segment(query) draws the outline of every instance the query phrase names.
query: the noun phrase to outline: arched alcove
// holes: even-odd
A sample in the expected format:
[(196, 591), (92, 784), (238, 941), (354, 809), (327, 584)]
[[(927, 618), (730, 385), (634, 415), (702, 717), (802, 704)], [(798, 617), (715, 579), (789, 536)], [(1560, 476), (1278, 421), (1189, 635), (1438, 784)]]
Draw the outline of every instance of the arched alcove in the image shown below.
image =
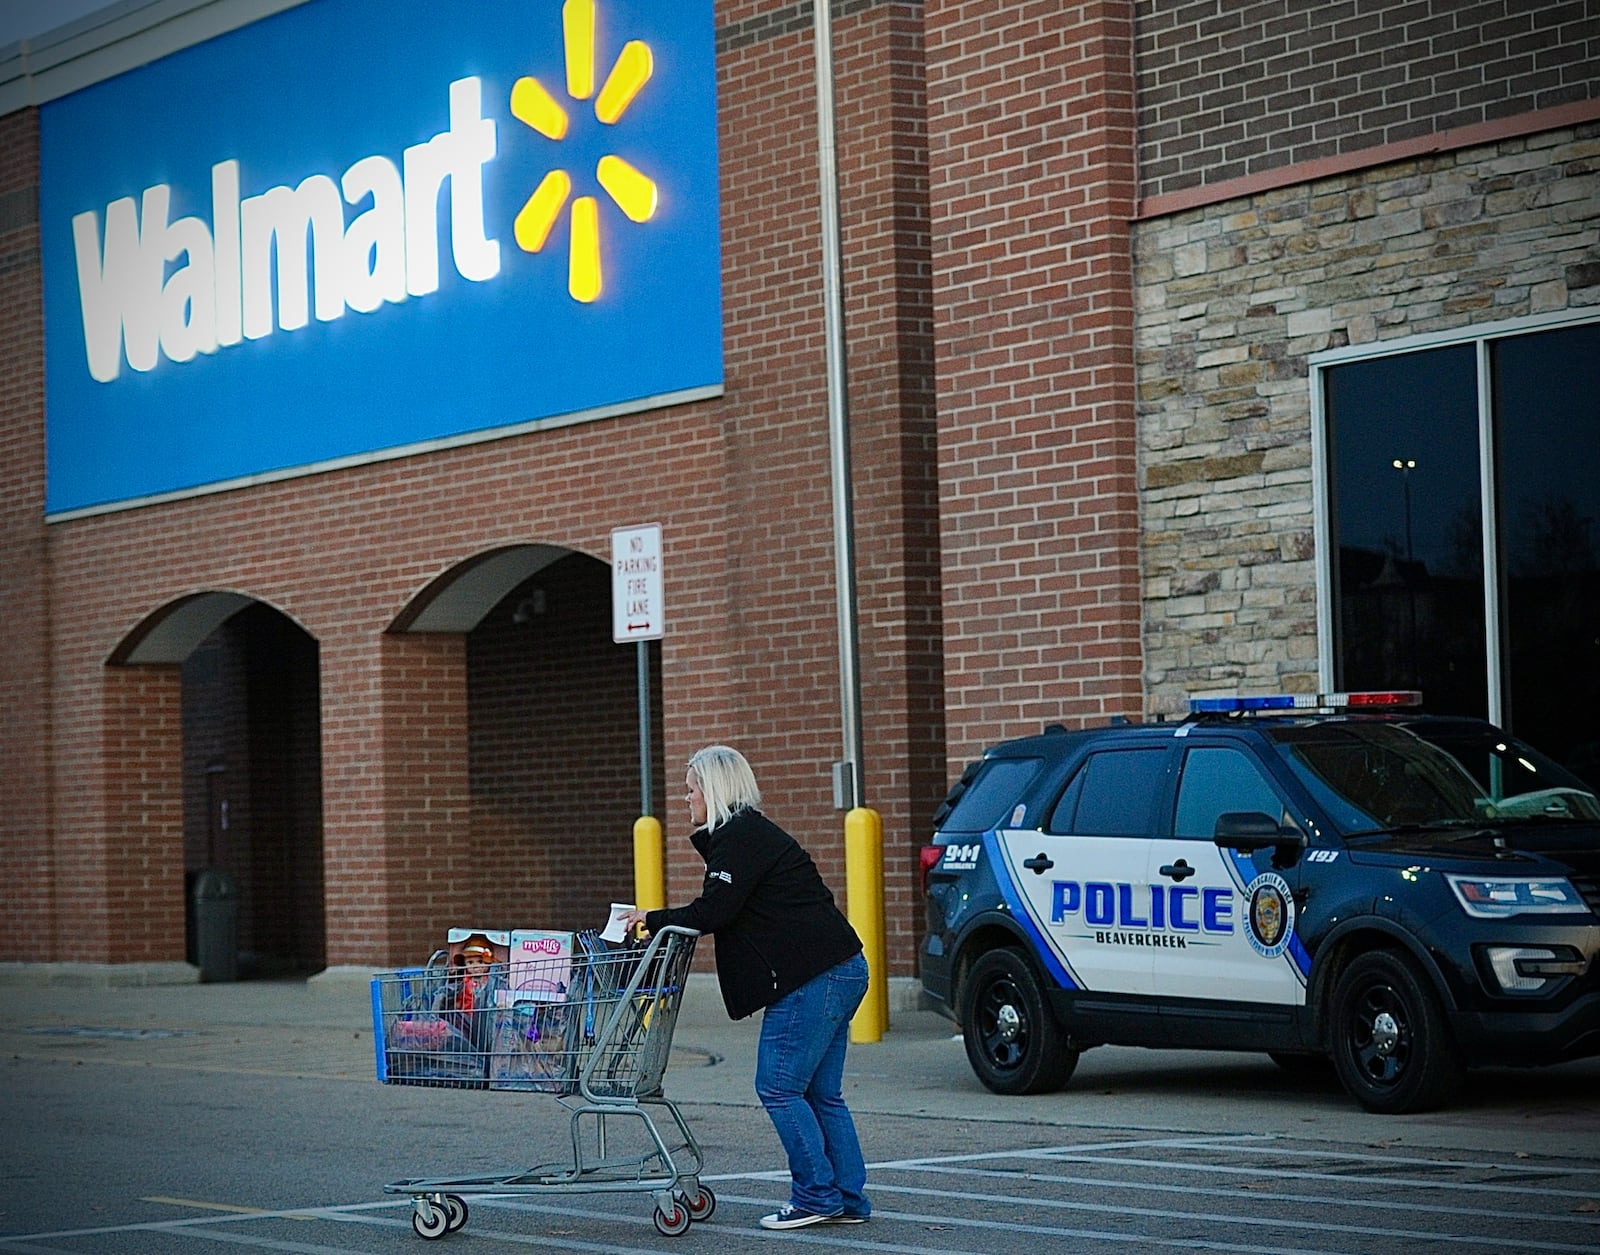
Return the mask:
[[(186, 918), (185, 954), (207, 977), (308, 975), (326, 966), (318, 644), (297, 622), (266, 602), (237, 591), (212, 590), (181, 597), (152, 612), (120, 641), (107, 660), (110, 667), (172, 667), (178, 671), (178, 750), (167, 767), (181, 796), (182, 832), (181, 852)], [(196, 881), (207, 868), (224, 874), (236, 892), (237, 951), (231, 965), (198, 953), (193, 893)], [(169, 719), (171, 715), (134, 706), (107, 716), (130, 721)]]
[[(611, 640), (610, 566), (600, 559), (557, 545), (533, 543), (476, 554), (430, 581), (390, 627), (395, 633), (458, 632), (465, 636), (472, 919), (454, 922), (487, 926), (573, 929), (603, 925), (610, 901), (633, 898), (632, 829), (641, 807), (637, 648)], [(661, 745), (659, 647), (648, 648), (652, 745)], [(660, 814), (662, 787), (657, 749), (652, 811)]]

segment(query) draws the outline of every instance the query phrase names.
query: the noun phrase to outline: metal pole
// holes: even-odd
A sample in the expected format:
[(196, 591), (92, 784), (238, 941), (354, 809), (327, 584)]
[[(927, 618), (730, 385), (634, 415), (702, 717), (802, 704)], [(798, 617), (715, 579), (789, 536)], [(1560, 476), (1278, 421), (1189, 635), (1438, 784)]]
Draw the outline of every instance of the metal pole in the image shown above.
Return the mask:
[(841, 250), (835, 132), (830, 0), (813, 0), (818, 128), (827, 383), (840, 664), (842, 742), (844, 758), (836, 803), (846, 810), (864, 805), (855, 568), (841, 271)]
[(651, 710), (648, 641), (640, 640), (636, 642), (637, 652), (637, 667), (641, 792), (640, 816), (652, 815), (650, 714)]

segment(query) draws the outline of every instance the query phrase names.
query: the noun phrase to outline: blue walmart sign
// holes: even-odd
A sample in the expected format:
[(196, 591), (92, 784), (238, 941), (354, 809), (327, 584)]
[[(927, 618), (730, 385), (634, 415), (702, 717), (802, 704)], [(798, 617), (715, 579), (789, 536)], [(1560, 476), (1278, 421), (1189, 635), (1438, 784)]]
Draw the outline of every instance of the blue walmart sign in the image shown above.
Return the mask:
[(712, 0), (452, 0), (317, 0), (41, 108), (41, 205), (46, 333), (48, 513), (60, 514), (578, 417), (608, 414), (716, 394), (723, 384)]

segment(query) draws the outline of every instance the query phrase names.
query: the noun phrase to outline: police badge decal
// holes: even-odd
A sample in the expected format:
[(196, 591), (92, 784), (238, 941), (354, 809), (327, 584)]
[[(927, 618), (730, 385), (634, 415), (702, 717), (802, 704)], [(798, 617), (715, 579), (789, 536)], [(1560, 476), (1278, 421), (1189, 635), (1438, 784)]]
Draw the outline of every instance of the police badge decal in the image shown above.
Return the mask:
[(1252, 947), (1265, 958), (1277, 958), (1285, 952), (1293, 935), (1294, 905), (1288, 884), (1281, 876), (1271, 872), (1258, 875), (1247, 887), (1246, 934)]

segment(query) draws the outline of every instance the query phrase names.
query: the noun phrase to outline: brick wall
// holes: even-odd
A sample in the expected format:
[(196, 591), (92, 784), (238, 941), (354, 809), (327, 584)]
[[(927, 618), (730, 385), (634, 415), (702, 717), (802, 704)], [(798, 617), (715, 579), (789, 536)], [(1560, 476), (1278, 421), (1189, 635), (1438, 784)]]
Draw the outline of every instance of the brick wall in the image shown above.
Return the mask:
[(1433, 156), (1227, 202), (1140, 225), (1135, 235), (1146, 658), (1151, 708), (1176, 712), (1189, 692), (1239, 689), (1316, 691), (1317, 662), (1311, 430), (1308, 354), (1600, 303), (1600, 123), (1492, 145)]
[(1577, 102), (1600, 100), (1600, 4), (1593, 0), (1554, 4), (1509, 4), (1499, 0), (1410, 0), (1404, 3), (1300, 3), (1295, 0), (1220, 5), (1214, 0), (1137, 0), (1140, 195), (1155, 196)]
[(122, 962), (162, 961), (181, 957), (184, 947), (182, 781), (174, 767), (181, 759), (180, 675), (176, 666), (125, 667), (107, 672), (101, 693), (98, 767), (104, 774), (105, 822), (59, 835), (64, 865), (73, 870), (63, 878), (62, 897), (82, 897), (62, 928), (60, 958)]
[[(51, 525), (35, 583), (60, 630), (43, 628), (55, 751), (38, 759), (59, 822), (36, 828), (63, 856), (60, 876), (41, 868), (38, 901), (60, 900), (28, 918), (8, 901), (0, 959), (21, 957), (12, 920), (53, 920), (83, 943), (70, 957), (113, 958), (108, 888), (124, 914), (143, 908), (141, 955), (182, 958), (183, 805), (179, 668), (106, 666), (129, 633), (178, 599), (213, 589), (246, 594), (276, 609), (316, 643), (320, 687), (321, 791), (328, 964), (415, 962), (446, 927), (521, 898), (528, 833), (500, 831), (472, 766), (473, 676), (467, 637), (391, 632), (414, 598), (442, 574), (506, 545), (549, 544), (605, 561), (612, 527), (658, 520), (664, 529), (668, 635), (660, 646), (661, 771), (672, 899), (696, 892), (702, 869), (683, 837), (680, 772), (690, 752), (712, 739), (738, 743), (757, 765), (774, 816), (808, 844), (834, 887), (843, 893), (842, 818), (832, 809), (829, 763), (839, 755), (837, 672), (809, 7), (774, 14), (733, 2), (719, 7), (727, 385), (724, 399)], [(945, 787), (937, 666), (939, 643), (925, 187), (917, 6), (906, 2), (843, 5), (837, 24), (841, 177), (844, 185), (853, 453), (857, 487), (868, 800), (885, 813), (892, 910), (914, 900), (918, 830)], [(628, 727), (619, 744), (569, 743), (565, 752), (597, 761), (582, 788), (548, 741), (529, 746), (542, 790), (562, 796), (573, 827), (595, 792), (629, 799), (606, 843), (626, 849), (635, 805), (633, 653), (611, 645), (593, 588), (585, 607), (614, 665), (575, 655), (559, 703), (585, 701)], [(6, 401), (7, 473), (33, 495), (7, 524), (3, 554), (34, 535), (43, 549), (40, 403)], [(630, 881), (600, 853), (553, 909), (583, 913)], [(131, 794), (121, 754), (157, 731), (167, 754)], [(892, 925), (894, 970), (912, 971), (915, 912)], [(39, 370), (38, 322), (16, 345), (17, 380)], [(6, 685), (23, 685), (28, 661), (9, 639), (0, 648)], [(32, 152), (7, 156), (4, 175), (31, 187), (38, 165)], [(3, 120), (4, 134), (31, 145), (37, 123), (31, 113)], [(111, 855), (133, 838), (140, 865)], [(37, 263), (22, 292), (37, 302)]]
[(1132, 303), (1128, 222), (1134, 206), (1132, 3), (1098, 3), (1069, 7), (944, 0), (926, 6), (935, 325), (942, 525), (945, 700), (950, 778), (988, 743), (1057, 721), (1077, 722), (1139, 710), (1140, 691)]
[(52, 809), (48, 785), (51, 736), (48, 695), (50, 669), (46, 534), (42, 519), (44, 495), (42, 326), (37, 211), (37, 111), (24, 110), (0, 119), (0, 623), (5, 624), (0, 669), (0, 813), (0, 856), (6, 865), (9, 944), (19, 953), (49, 952), (55, 945), (55, 854), (51, 842)]
[[(727, 363), (730, 392), (722, 429), (727, 548), (720, 570), (727, 633), (703, 659), (666, 651), (667, 741), (674, 801), (688, 754), (711, 740), (731, 740), (751, 757), (773, 817), (807, 845), (843, 904), (842, 816), (832, 809), (830, 763), (842, 757), (819, 223), (815, 71), (810, 3), (718, 5)], [(876, 1), (833, 6), (835, 107), (844, 255), (852, 475), (854, 486), (866, 802), (884, 814), (887, 913), (894, 971), (911, 972), (920, 913), (916, 847), (945, 787), (938, 676), (939, 618), (934, 432), (929, 381), (930, 321), (920, 5)], [(667, 832), (674, 901), (699, 888), (700, 865), (679, 837), (681, 808), (674, 806)], [(685, 706), (672, 700), (680, 666), (717, 679), (706, 704)]]
[[(632, 826), (639, 813), (637, 648), (611, 641), (610, 567), (591, 558), (576, 554), (551, 565), (510, 594), (467, 639), (474, 920), (491, 926), (575, 929), (602, 925), (612, 902), (634, 900)], [(652, 685), (654, 814), (662, 817), (665, 795), (660, 757), (660, 681)], [(539, 593), (541, 610), (528, 609), (518, 623), (517, 607)]]

